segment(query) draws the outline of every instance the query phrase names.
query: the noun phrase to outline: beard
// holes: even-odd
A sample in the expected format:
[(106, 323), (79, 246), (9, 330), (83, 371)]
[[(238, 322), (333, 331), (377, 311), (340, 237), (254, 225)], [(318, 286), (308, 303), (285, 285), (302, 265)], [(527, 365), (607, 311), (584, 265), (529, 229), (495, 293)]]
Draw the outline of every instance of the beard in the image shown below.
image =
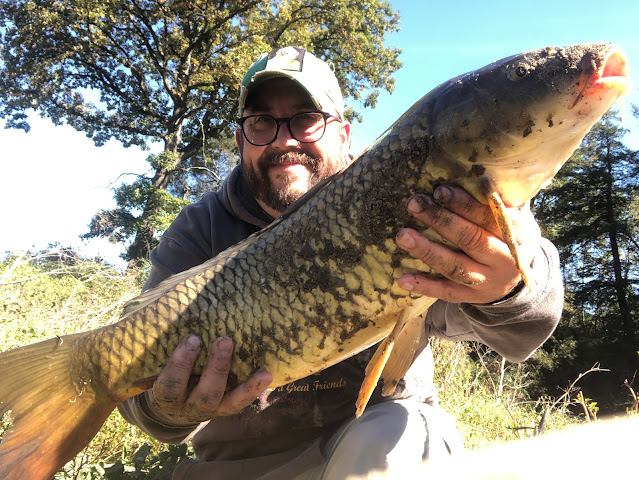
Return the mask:
[[(264, 155), (258, 159), (257, 168), (250, 168), (246, 162), (242, 162), (242, 169), (247, 181), (250, 190), (255, 198), (278, 212), (282, 212), (289, 207), (305, 193), (320, 182), (336, 173), (339, 169), (331, 161), (313, 157), (304, 153), (294, 152), (288, 152), (283, 154), (276, 154)], [(282, 188), (275, 187), (268, 173), (270, 166), (297, 164), (304, 165), (310, 173), (304, 189), (300, 189), (298, 185), (294, 187), (293, 182), (287, 177)]]

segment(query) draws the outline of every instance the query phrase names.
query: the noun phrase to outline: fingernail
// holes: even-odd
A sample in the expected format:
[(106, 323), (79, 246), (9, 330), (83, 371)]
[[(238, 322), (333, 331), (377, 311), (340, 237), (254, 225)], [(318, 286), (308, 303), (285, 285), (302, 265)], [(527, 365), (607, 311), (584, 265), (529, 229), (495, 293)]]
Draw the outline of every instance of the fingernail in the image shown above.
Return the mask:
[(414, 288), (414, 284), (410, 278), (401, 278), (398, 282), (399, 287), (403, 289), (408, 291), (412, 291)]
[(434, 205), (434, 200), (430, 196), (426, 195), (416, 195), (409, 199), (407, 207), (410, 213), (416, 214), (424, 212), (428, 206)]
[(410, 213), (417, 213), (421, 212), (421, 206), (420, 204), (415, 197), (414, 197), (409, 200), (407, 207)]
[(402, 248), (411, 249), (415, 247), (415, 241), (411, 234), (407, 230), (403, 230), (399, 232), (397, 238), (397, 242)]
[(417, 214), (417, 213), (421, 213), (423, 211), (422, 204), (420, 201), (418, 201), (416, 197), (414, 197), (409, 200), (407, 207), (410, 213)]
[(189, 335), (186, 339), (185, 344), (187, 349), (193, 351), (199, 350), (200, 346), (200, 339), (195, 335)]
[(231, 356), (233, 346), (231, 338), (226, 337), (222, 337), (217, 340), (218, 353), (220, 357), (226, 358)]
[(452, 198), (453, 194), (452, 190), (449, 187), (445, 186), (441, 186), (436, 189), (434, 193), (434, 197), (437, 201), (442, 202), (446, 202), (448, 201)]

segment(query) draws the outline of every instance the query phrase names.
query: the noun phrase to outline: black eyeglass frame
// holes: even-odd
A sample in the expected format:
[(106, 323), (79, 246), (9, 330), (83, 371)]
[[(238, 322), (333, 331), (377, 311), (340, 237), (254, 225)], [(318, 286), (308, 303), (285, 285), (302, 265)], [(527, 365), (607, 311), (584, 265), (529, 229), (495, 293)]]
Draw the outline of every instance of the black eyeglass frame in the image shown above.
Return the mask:
[[(268, 114), (257, 114), (240, 117), (237, 122), (245, 139), (251, 144), (255, 146), (265, 146), (271, 144), (277, 139), (282, 122), (286, 122), (287, 127), (290, 134), (294, 139), (301, 143), (314, 143), (322, 139), (325, 133), (328, 119), (333, 118), (341, 123), (343, 121), (338, 116), (322, 111), (310, 111), (308, 112), (300, 112), (290, 117), (284, 117), (278, 118)], [(310, 113), (316, 113), (321, 114), (324, 120), (324, 125), (322, 133), (317, 139), (310, 141), (299, 140), (292, 131), (291, 126), (291, 120), (298, 115), (308, 114)], [(244, 129), (244, 124), (246, 120), (254, 117), (267, 117), (274, 120), (276, 124), (276, 129), (272, 139), (266, 143), (255, 143), (249, 139)]]

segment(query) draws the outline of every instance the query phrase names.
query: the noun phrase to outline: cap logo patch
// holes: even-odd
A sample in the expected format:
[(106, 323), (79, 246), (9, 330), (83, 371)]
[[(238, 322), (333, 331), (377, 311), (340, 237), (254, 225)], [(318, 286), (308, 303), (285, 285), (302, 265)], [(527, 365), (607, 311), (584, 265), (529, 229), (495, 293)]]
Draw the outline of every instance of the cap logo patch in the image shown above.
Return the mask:
[(269, 54), (265, 70), (280, 70), (297, 71), (301, 72), (303, 67), (303, 59), (305, 51), (304, 49), (293, 47), (286, 47), (274, 51)]

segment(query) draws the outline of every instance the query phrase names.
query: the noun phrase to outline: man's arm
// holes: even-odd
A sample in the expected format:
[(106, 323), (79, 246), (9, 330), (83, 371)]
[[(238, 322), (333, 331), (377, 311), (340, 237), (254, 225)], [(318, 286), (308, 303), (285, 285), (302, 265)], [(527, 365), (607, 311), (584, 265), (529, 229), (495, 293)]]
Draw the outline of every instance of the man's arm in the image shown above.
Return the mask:
[(482, 304), (436, 302), (429, 310), (427, 320), (432, 335), (454, 341), (465, 340), (479, 341), (487, 345), (510, 361), (515, 362), (523, 361), (545, 342), (555, 329), (560, 319), (563, 305), (563, 288), (558, 255), (554, 246), (543, 238), (540, 251), (536, 257), (532, 271), (538, 283), (531, 289), (524, 288), (518, 289), (513, 294), (492, 303)]

